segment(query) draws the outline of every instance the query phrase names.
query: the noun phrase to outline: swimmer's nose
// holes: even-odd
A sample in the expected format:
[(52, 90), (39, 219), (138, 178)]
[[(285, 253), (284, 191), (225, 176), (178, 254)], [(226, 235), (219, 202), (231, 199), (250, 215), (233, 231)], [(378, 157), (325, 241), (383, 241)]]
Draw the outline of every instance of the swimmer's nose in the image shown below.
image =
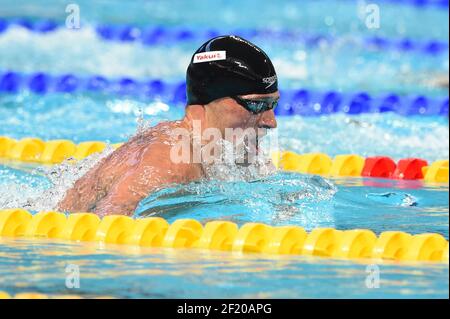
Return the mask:
[(275, 129), (277, 126), (277, 122), (275, 118), (274, 110), (272, 109), (273, 110), (269, 110), (261, 114), (261, 116), (257, 124), (259, 128), (271, 129)]

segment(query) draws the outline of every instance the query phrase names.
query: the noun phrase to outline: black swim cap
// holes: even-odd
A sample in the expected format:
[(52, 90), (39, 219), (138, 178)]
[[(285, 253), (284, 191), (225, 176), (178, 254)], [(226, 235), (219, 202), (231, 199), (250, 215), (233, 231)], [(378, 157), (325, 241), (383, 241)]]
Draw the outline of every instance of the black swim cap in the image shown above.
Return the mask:
[(186, 76), (187, 90), (187, 104), (206, 104), (216, 99), (231, 96), (251, 94), (267, 94), (276, 92), (278, 88), (277, 76), (271, 61), (265, 52), (250, 42), (238, 36), (231, 35), (229, 36), (220, 36), (212, 39), (203, 44), (194, 54), (188, 67)]

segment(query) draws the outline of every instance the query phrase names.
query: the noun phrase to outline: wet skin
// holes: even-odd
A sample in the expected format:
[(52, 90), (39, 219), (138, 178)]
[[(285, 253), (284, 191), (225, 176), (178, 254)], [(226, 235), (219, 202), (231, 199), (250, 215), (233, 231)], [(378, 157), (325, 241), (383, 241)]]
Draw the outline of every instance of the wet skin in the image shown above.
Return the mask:
[[(192, 132), (194, 119), (200, 121), (202, 131), (208, 128), (218, 128), (225, 137), (225, 128), (239, 128), (243, 129), (252, 128), (262, 133), (260, 137), (264, 136), (266, 130), (277, 127), (273, 109), (257, 114), (253, 114), (230, 98), (222, 98), (205, 105), (187, 105), (185, 117), (179, 121), (161, 123), (135, 136), (108, 156), (104, 158), (75, 183), (58, 205), (59, 210), (70, 212), (93, 212), (101, 216), (113, 214), (132, 215), (138, 203), (150, 193), (173, 184), (183, 184), (204, 178), (204, 172), (201, 164), (192, 162), (182, 163), (173, 163), (170, 158), (170, 151), (174, 141), (173, 130), (177, 128), (183, 128)], [(255, 94), (240, 96), (245, 99), (279, 99), (279, 92), (262, 95)]]

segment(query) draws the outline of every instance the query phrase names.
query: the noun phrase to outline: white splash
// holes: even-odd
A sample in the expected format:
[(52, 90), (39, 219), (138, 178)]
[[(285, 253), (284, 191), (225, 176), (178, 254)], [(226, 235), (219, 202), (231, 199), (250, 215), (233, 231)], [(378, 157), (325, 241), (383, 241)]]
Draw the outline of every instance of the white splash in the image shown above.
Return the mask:
[(67, 190), (71, 188), (77, 180), (102, 159), (110, 154), (114, 149), (111, 145), (107, 145), (102, 152), (95, 153), (79, 161), (74, 161), (71, 157), (60, 164), (51, 166), (41, 166), (36, 168), (32, 173), (42, 175), (50, 181), (51, 187), (43, 189), (34, 187), (21, 183), (9, 183), (0, 187), (0, 207), (5, 209), (10, 208), (23, 208), (32, 211), (43, 211), (56, 210), (58, 204), (64, 196)]

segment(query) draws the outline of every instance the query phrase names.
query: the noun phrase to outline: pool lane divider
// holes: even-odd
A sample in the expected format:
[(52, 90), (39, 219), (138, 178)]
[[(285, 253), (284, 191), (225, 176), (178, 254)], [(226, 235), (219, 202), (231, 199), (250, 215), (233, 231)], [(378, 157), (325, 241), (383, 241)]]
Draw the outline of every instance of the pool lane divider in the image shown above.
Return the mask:
[(129, 245), (147, 247), (178, 248), (226, 251), (243, 254), (250, 253), (258, 253), (276, 255), (291, 255), (314, 256), (351, 260), (366, 259), (400, 261), (449, 262), (449, 243), (441, 234), (429, 233), (413, 235), (399, 231), (386, 231), (377, 236), (373, 231), (365, 229), (339, 230), (332, 228), (317, 228), (308, 233), (302, 227), (296, 226), (271, 226), (260, 223), (247, 223), (241, 226), (229, 221), (212, 221), (203, 225), (195, 219), (179, 219), (170, 224), (162, 217), (153, 217), (137, 219), (121, 215), (109, 215), (102, 218), (92, 213), (74, 213), (68, 215), (52, 211), (42, 211), (34, 214), (22, 209), (0, 210), (0, 237), (19, 238), (38, 238), (84, 242), (95, 242), (101, 245), (108, 244)]
[[(310, 34), (294, 30), (250, 29), (221, 30), (215, 29), (201, 29), (154, 26), (118, 25), (106, 25), (93, 26), (96, 34), (101, 40), (125, 43), (140, 43), (146, 46), (152, 46), (172, 44), (178, 44), (189, 41), (202, 43), (213, 37), (225, 34), (234, 34), (255, 41), (259, 39), (263, 40), (278, 41), (301, 44), (309, 48), (320, 47), (324, 44), (332, 44), (341, 40), (340, 36), (333, 36), (329, 34)], [(441, 40), (417, 40), (406, 37), (397, 39), (378, 36), (355, 38), (351, 44), (360, 46), (367, 49), (381, 51), (392, 50), (404, 53), (413, 52), (433, 56), (439, 55), (448, 52), (449, 43)], [(26, 18), (12, 19), (0, 19), (0, 35), (5, 32), (11, 27), (20, 27), (38, 34), (48, 34), (65, 28), (64, 24), (51, 20), (40, 20), (34, 21)], [(74, 28), (73, 32), (78, 31)]]
[[(378, 113), (393, 112), (404, 116), (417, 115), (435, 115), (448, 116), (449, 97), (430, 97), (420, 94), (401, 95), (390, 93), (374, 96), (365, 91), (344, 93), (335, 91), (318, 92), (302, 88), (298, 89), (280, 90), (281, 96), (278, 107), (274, 109), (277, 116), (290, 116), (294, 115), (309, 116), (325, 115), (336, 113), (343, 113), (351, 115), (366, 113)], [(172, 105), (186, 105), (186, 85), (184, 81), (176, 83), (169, 83), (159, 79), (141, 80), (126, 77), (111, 79), (98, 75), (87, 77), (82, 77), (72, 74), (53, 75), (41, 72), (27, 74), (11, 71), (0, 73), (0, 92), (15, 94), (22, 90), (27, 90), (40, 95), (51, 93), (62, 93), (91, 92), (156, 99)]]
[[(431, 183), (449, 183), (449, 160), (440, 160), (429, 164), (426, 160), (418, 158), (408, 158), (400, 159), (397, 163), (388, 156), (378, 156), (364, 158), (355, 154), (343, 154), (335, 156), (334, 159), (323, 153), (298, 154), (290, 151), (272, 153), (272, 161), (276, 167), (287, 171), (333, 177), (368, 177), (407, 180), (420, 180)], [(38, 138), (25, 138), (19, 141), (0, 135), (0, 157), (9, 160), (47, 164), (56, 164), (68, 159), (80, 160), (94, 153), (103, 151), (107, 144), (99, 141), (89, 141), (76, 144), (68, 140), (56, 140), (44, 141)], [(124, 143), (116, 143), (111, 146), (116, 149)]]
[[(70, 158), (74, 160), (80, 160), (85, 158), (94, 153), (102, 152), (106, 148), (107, 143), (96, 141), (88, 141), (75, 144), (74, 142), (67, 140), (56, 140), (44, 141), (38, 138), (24, 138), (18, 141), (4, 136), (0, 136), (0, 158), (8, 159), (17, 161), (28, 162), (33, 162), (45, 164), (56, 164)], [(112, 148), (118, 148), (122, 143), (112, 144)]]
[(355, 154), (346, 154), (336, 155), (333, 159), (325, 153), (317, 153), (299, 154), (289, 151), (272, 153), (272, 160), (276, 167), (287, 171), (333, 177), (367, 177), (391, 179), (404, 180), (422, 180), (429, 183), (449, 183), (449, 160), (439, 160), (429, 164), (426, 160), (418, 158), (407, 158), (401, 159), (396, 163), (392, 158), (385, 156), (376, 156), (364, 158)]

